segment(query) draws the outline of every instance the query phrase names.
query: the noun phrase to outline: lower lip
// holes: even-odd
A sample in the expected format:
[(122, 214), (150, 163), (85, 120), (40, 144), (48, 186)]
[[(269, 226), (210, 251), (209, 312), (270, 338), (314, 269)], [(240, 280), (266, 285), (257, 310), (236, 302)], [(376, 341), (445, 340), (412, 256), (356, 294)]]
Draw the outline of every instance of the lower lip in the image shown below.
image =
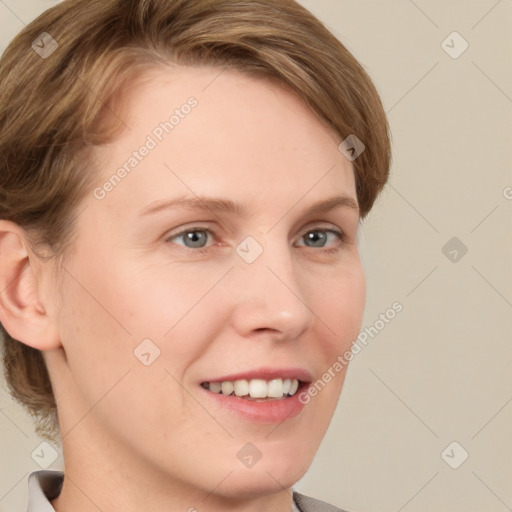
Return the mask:
[(215, 393), (201, 387), (208, 397), (216, 403), (226, 409), (248, 420), (259, 423), (281, 423), (284, 421), (298, 416), (303, 409), (305, 404), (299, 402), (299, 394), (308, 386), (303, 384), (293, 396), (285, 399), (262, 401), (260, 402), (246, 399), (232, 395), (227, 396), (219, 393)]

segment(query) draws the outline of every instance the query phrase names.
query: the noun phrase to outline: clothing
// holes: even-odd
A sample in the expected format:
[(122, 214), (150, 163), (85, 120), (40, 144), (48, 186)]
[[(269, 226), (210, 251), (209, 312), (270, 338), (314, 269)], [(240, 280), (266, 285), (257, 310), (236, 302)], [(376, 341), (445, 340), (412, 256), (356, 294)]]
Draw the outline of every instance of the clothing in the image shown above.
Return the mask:
[[(28, 478), (28, 505), (27, 512), (56, 512), (50, 502), (60, 494), (64, 478), (64, 472), (53, 470), (39, 470), (31, 473)], [(344, 512), (344, 511), (326, 503), (301, 494), (293, 491), (293, 508), (292, 512)]]

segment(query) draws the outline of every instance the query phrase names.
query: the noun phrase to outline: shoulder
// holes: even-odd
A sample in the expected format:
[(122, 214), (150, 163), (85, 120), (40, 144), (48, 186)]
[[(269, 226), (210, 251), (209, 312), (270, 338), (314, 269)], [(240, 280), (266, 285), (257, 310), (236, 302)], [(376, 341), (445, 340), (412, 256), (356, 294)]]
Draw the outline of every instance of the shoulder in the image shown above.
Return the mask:
[(297, 492), (293, 492), (293, 498), (301, 512), (347, 512), (343, 510), (325, 502), (299, 493)]

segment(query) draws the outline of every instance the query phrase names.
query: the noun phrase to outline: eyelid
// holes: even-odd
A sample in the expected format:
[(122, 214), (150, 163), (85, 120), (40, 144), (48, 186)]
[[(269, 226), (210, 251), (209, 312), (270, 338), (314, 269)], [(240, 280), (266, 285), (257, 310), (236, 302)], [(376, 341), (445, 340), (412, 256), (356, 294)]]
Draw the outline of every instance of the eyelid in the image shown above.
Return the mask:
[(307, 224), (303, 229), (301, 236), (310, 231), (318, 230), (322, 230), (335, 232), (344, 238), (347, 237), (345, 230), (341, 228), (335, 224), (324, 221), (312, 221)]

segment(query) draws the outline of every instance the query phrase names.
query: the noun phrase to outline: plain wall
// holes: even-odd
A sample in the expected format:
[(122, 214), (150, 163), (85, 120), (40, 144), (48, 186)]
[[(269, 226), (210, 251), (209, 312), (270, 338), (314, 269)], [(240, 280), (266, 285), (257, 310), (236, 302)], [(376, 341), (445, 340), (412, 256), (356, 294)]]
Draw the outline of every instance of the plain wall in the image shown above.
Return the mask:
[[(318, 15), (363, 64), (380, 92), (389, 117), (393, 139), (393, 161), (390, 181), (365, 223), (362, 253), (367, 279), (367, 304), (362, 329), (374, 327), (367, 343), (351, 363), (336, 414), (311, 469), (296, 487), (299, 491), (354, 512), (501, 511), (512, 508), (512, 376), (512, 187), (511, 155), (512, 95), (512, 0), (301, 0), (302, 4)], [(0, 512), (25, 510), (28, 472), (40, 469), (30, 455), (40, 443), (27, 416), (2, 389), (0, 399)], [(0, 2), (0, 51), (25, 24), (56, 2), (49, 0), (4, 0)], [(380, 329), (376, 323), (396, 301), (404, 309)], [(469, 456), (456, 470), (449, 466), (461, 462), (464, 449)], [(61, 456), (50, 468), (62, 469)], [(466, 40), (467, 50), (454, 59)]]

